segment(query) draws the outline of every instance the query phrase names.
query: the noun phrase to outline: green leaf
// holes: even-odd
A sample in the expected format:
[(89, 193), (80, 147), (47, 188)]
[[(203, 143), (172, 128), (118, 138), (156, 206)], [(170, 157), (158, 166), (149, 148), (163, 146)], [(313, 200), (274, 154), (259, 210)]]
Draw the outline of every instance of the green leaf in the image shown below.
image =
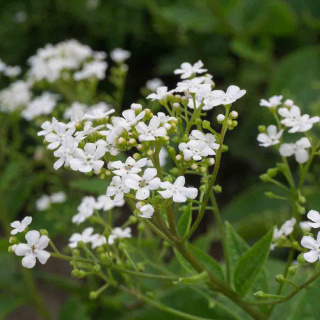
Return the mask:
[(188, 244), (188, 248), (193, 255), (203, 264), (205, 268), (209, 271), (217, 278), (223, 281), (224, 281), (224, 275), (222, 270), (218, 263), (210, 256), (205, 252), (201, 250), (190, 244)]
[(183, 212), (178, 222), (178, 224), (177, 229), (180, 236), (183, 237), (187, 234), (190, 228), (192, 220), (192, 216), (191, 209), (190, 207), (186, 207), (183, 211)]
[(268, 257), (270, 249), (273, 234), (273, 230), (270, 230), (265, 236), (246, 252), (243, 255), (240, 259), (235, 269), (234, 274), (234, 281), (235, 289), (242, 295), (240, 296), (245, 296), (251, 289), (263, 268), (264, 265)]
[(5, 317), (17, 308), (23, 304), (27, 302), (26, 301), (23, 297), (11, 296), (7, 294), (1, 294), (0, 297), (0, 319), (5, 319)]
[(88, 315), (86, 305), (84, 302), (77, 298), (71, 298), (71, 299), (65, 302), (61, 309), (58, 320), (89, 320), (90, 318)]
[(178, 261), (185, 271), (186, 271), (190, 274), (194, 274), (196, 273), (192, 266), (189, 263), (177, 249), (173, 248), (176, 257)]

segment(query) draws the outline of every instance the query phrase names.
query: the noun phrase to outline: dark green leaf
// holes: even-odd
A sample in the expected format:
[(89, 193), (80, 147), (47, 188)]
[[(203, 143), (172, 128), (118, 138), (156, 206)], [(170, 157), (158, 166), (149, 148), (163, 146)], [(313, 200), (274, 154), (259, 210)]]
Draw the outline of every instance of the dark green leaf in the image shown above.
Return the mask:
[(270, 230), (266, 235), (245, 253), (243, 255), (240, 259), (235, 269), (234, 274), (234, 284), (237, 291), (244, 297), (251, 289), (263, 268), (269, 254), (272, 239), (273, 231), (274, 230)]

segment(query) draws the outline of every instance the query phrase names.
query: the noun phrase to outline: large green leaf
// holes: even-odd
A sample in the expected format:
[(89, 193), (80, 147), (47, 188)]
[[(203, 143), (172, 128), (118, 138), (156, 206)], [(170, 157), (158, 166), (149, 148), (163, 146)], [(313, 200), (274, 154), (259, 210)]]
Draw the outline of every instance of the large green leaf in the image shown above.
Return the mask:
[(222, 270), (219, 264), (210, 256), (205, 252), (190, 244), (188, 244), (188, 248), (193, 255), (202, 263), (205, 268), (209, 271), (217, 278), (223, 281), (224, 279), (224, 275)]
[(270, 230), (265, 236), (246, 252), (243, 255), (240, 259), (235, 269), (234, 274), (234, 284), (237, 291), (243, 296), (247, 294), (253, 286), (259, 275), (263, 269), (263, 267), (268, 257), (272, 240), (273, 230)]

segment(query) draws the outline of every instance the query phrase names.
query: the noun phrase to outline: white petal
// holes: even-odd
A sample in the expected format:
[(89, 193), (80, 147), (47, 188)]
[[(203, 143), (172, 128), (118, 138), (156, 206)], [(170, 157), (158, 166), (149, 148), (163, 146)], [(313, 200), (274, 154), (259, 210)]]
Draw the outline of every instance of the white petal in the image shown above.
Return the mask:
[(44, 250), (37, 250), (37, 257), (39, 261), (41, 264), (45, 264), (49, 258), (50, 257), (50, 253)]
[(25, 256), (22, 260), (22, 265), (27, 268), (32, 268), (34, 267), (36, 263), (36, 259), (34, 255), (33, 254), (29, 254)]
[(310, 249), (315, 250), (319, 248), (319, 244), (315, 239), (310, 236), (304, 236), (301, 241), (301, 245), (306, 248)]
[(310, 263), (313, 263), (317, 261), (319, 257), (319, 253), (316, 251), (312, 250), (307, 253), (303, 253), (305, 254), (303, 255), (305, 260)]
[(36, 230), (31, 230), (33, 231), (29, 231), (25, 236), (26, 239), (29, 245), (36, 245), (38, 243), (40, 236), (40, 232)]
[(31, 252), (31, 250), (30, 246), (26, 244), (21, 243), (17, 245), (15, 250), (15, 254), (18, 256), (24, 256)]

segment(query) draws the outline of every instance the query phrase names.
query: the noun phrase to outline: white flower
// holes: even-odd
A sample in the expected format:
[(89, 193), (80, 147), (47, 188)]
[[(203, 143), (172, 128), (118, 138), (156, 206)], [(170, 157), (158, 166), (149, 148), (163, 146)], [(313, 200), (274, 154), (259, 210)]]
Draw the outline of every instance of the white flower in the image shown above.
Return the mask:
[(21, 114), (23, 118), (29, 121), (35, 118), (36, 117), (43, 115), (50, 115), (56, 106), (59, 95), (50, 93), (51, 92), (43, 92), (42, 95), (29, 102), (26, 108), (26, 109), (23, 110)]
[(130, 188), (137, 191), (136, 194), (136, 199), (140, 200), (144, 200), (148, 198), (150, 196), (150, 192), (151, 190), (155, 190), (159, 188), (161, 182), (159, 178), (155, 176), (157, 176), (157, 169), (153, 168), (147, 168), (144, 172), (142, 177), (136, 174), (129, 175), (128, 178), (126, 178), (124, 183)]
[(35, 230), (28, 232), (25, 236), (26, 241), (27, 239), (27, 244), (20, 243), (16, 247), (14, 251), (17, 256), (25, 256), (22, 260), (22, 265), (27, 268), (33, 268), (36, 263), (36, 257), (41, 264), (45, 264), (50, 257), (50, 253), (44, 250), (48, 246), (49, 242), (49, 238), (45, 235), (40, 236), (40, 232)]
[(28, 225), (30, 225), (32, 221), (32, 217), (28, 216), (26, 216), (21, 222), (19, 221), (15, 221), (10, 224), (13, 229), (11, 232), (12, 235), (14, 235), (21, 232), (25, 231), (26, 227), (27, 229)]
[(3, 74), (9, 77), (14, 77), (18, 76), (21, 72), (21, 67), (19, 66), (6, 66), (4, 70), (3, 69)]
[(128, 227), (122, 230), (120, 227), (115, 227), (111, 232), (111, 233), (108, 238), (108, 244), (111, 245), (115, 243), (113, 242), (117, 239), (131, 238), (131, 228)]
[(54, 126), (53, 128), (53, 132), (48, 133), (45, 137), (45, 141), (49, 142), (48, 148), (52, 150), (58, 148), (62, 143), (68, 136), (72, 136), (75, 131), (75, 126), (73, 126), (69, 128), (65, 124), (61, 122), (57, 122)]
[(167, 161), (168, 155), (168, 153), (165, 147), (162, 147), (159, 153), (159, 159), (160, 165), (161, 167), (165, 166)]
[(274, 228), (273, 239), (278, 239), (284, 236), (288, 236), (289, 235), (293, 232), (296, 221), (295, 217), (294, 219), (293, 217), (292, 219), (285, 221), (282, 226), (281, 226), (279, 230), (276, 226), (275, 230)]
[(297, 162), (302, 164), (308, 161), (309, 155), (306, 149), (311, 147), (310, 141), (305, 137), (304, 137), (300, 139), (295, 143), (286, 143), (281, 145), (279, 150), (281, 155), (285, 157), (289, 157), (293, 155), (294, 153)]
[(78, 224), (82, 223), (83, 222), (88, 218), (93, 215), (94, 211), (94, 210), (96, 207), (96, 201), (94, 197), (90, 196), (87, 196), (83, 198), (80, 204), (77, 209), (78, 211), (78, 213), (72, 217), (72, 222)]
[(274, 145), (278, 145), (276, 144), (280, 143), (280, 138), (282, 137), (283, 131), (284, 130), (279, 130), (281, 131), (277, 132), (277, 128), (275, 125), (271, 125), (267, 127), (267, 133), (260, 133), (257, 138), (257, 139), (260, 143), (259, 145), (264, 147), (268, 147)]
[(47, 210), (50, 206), (51, 204), (51, 200), (50, 196), (46, 195), (43, 195), (43, 196), (39, 198), (36, 202), (36, 209), (39, 211), (43, 211)]
[(69, 242), (69, 247), (74, 248), (75, 248), (78, 246), (78, 242), (90, 243), (92, 239), (92, 234), (94, 230), (92, 227), (87, 227), (89, 228), (84, 229), (82, 233), (75, 233), (70, 237)]
[(100, 210), (108, 211), (114, 208), (115, 207), (120, 207), (124, 205), (124, 200), (117, 202), (113, 200), (109, 197), (106, 195), (102, 195), (98, 197), (96, 202), (95, 209)]
[(174, 198), (173, 199), (173, 201), (178, 203), (180, 202), (184, 202), (188, 199), (186, 198), (194, 199), (197, 197), (198, 191), (196, 188), (190, 187), (185, 187), (185, 177), (183, 176), (179, 176), (173, 184), (167, 181), (161, 183), (160, 187), (166, 190), (162, 191), (158, 191), (164, 199)]
[(240, 88), (234, 85), (230, 85), (232, 86), (229, 86), (226, 92), (225, 92), (221, 90), (214, 90), (206, 96), (204, 100), (204, 104), (207, 108), (207, 110), (208, 110), (216, 106), (223, 105), (228, 105), (233, 103), (237, 100), (239, 99), (246, 94), (246, 90), (240, 90)]
[(304, 232), (308, 232), (312, 229), (311, 228), (308, 221), (303, 221), (299, 223), (299, 225), (302, 231)]
[(154, 208), (149, 204), (143, 206), (138, 210), (142, 213), (139, 216), (139, 217), (144, 218), (150, 219), (154, 213)]
[(104, 147), (99, 145), (97, 146), (93, 143), (86, 143), (85, 147), (84, 145), (84, 150), (77, 148), (74, 153), (74, 158), (70, 160), (70, 166), (72, 170), (83, 172), (91, 172), (92, 170), (97, 171), (101, 169), (103, 167), (104, 161), (99, 159), (104, 156), (105, 152), (105, 151)]
[(86, 119), (91, 120), (96, 120), (103, 119), (107, 117), (112, 113), (114, 113), (115, 110), (114, 109), (108, 110), (107, 111), (103, 108), (100, 108), (98, 107), (91, 110), (90, 109), (90, 113), (86, 113), (85, 116)]
[(286, 108), (281, 108), (277, 111), (281, 116), (285, 118), (286, 119), (281, 120), (281, 123), (286, 126), (291, 128), (288, 133), (305, 132), (311, 129), (314, 123), (316, 123), (320, 121), (320, 117), (316, 116), (311, 118), (308, 114), (305, 114), (301, 116), (301, 112), (299, 107), (293, 105), (290, 109)]
[(113, 144), (106, 141), (100, 139), (94, 143), (98, 146), (100, 145), (104, 147), (106, 153), (109, 153), (114, 156), (119, 154), (121, 151)]
[(148, 80), (146, 83), (146, 88), (151, 91), (154, 92), (160, 87), (164, 85), (163, 81), (162, 80), (158, 78), (153, 78), (155, 79)]
[(320, 228), (320, 216), (319, 212), (314, 210), (310, 210), (307, 215), (308, 219), (309, 219), (314, 222), (308, 222), (309, 226), (312, 228)]
[(168, 130), (171, 128), (171, 124), (167, 122), (172, 121), (177, 123), (178, 121), (175, 117), (171, 117), (166, 115), (166, 114), (162, 112), (158, 112), (157, 115), (158, 118), (163, 126)]
[(182, 82), (178, 82), (177, 85), (177, 89), (176, 87), (175, 92), (184, 92), (186, 91), (190, 93), (197, 93), (201, 91), (208, 93), (211, 91), (211, 86), (212, 85), (203, 83), (203, 79), (199, 77), (200, 78), (194, 78), (190, 80), (186, 80)]
[(113, 170), (113, 173), (119, 176), (126, 176), (130, 174), (134, 174), (138, 173), (142, 170), (141, 168), (145, 167), (147, 163), (147, 158), (143, 158), (137, 161), (132, 158), (133, 157), (128, 157), (124, 163), (119, 160), (117, 161), (111, 162), (107, 165)]
[(92, 62), (85, 63), (82, 70), (75, 73), (74, 76), (74, 80), (78, 81), (81, 80), (92, 78), (96, 78), (102, 81), (105, 77), (105, 73), (108, 66), (108, 64), (104, 61), (90, 61)]
[(85, 112), (88, 108), (89, 107), (85, 104), (75, 101), (71, 104), (71, 107), (66, 109), (63, 115), (63, 118), (69, 120), (70, 118), (72, 122), (77, 123), (78, 123), (85, 119), (84, 118)]
[(161, 125), (161, 121), (160, 120), (157, 116), (153, 116), (150, 121), (148, 126), (143, 122), (139, 122), (136, 127), (137, 132), (140, 134), (139, 137), (139, 141), (143, 142), (144, 141), (151, 141), (156, 140), (156, 137), (164, 137), (167, 133), (167, 132), (164, 126), (159, 126)]
[(196, 140), (205, 142), (208, 148), (212, 149), (211, 150), (207, 150), (209, 156), (210, 155), (215, 155), (215, 154), (214, 150), (218, 150), (220, 147), (220, 145), (216, 143), (216, 139), (213, 134), (209, 133), (205, 134), (202, 132), (198, 130), (192, 130), (190, 136), (189, 135), (190, 140)]
[(122, 63), (129, 58), (130, 58), (131, 54), (129, 51), (119, 48), (115, 48), (117, 49), (112, 50), (110, 54), (112, 60), (117, 63)]
[(54, 156), (60, 158), (54, 164), (54, 169), (57, 170), (63, 165), (69, 166), (70, 164), (70, 160), (74, 159), (73, 158), (73, 154), (77, 148), (78, 146), (78, 142), (71, 136), (67, 136), (60, 147), (54, 152)]
[(103, 245), (107, 243), (107, 240), (105, 236), (100, 234), (96, 234), (92, 235), (91, 239), (92, 249), (94, 249)]
[(311, 250), (308, 252), (303, 254), (304, 258), (307, 262), (313, 263), (317, 261), (320, 257), (320, 232), (318, 232), (317, 238), (316, 241), (313, 237), (309, 236), (304, 236), (301, 241), (301, 245), (306, 248)]
[(282, 100), (283, 96), (275, 96), (277, 95), (273, 96), (268, 100), (262, 99), (260, 101), (260, 106), (265, 106), (270, 108), (274, 108), (282, 104)]
[(129, 131), (131, 127), (136, 125), (140, 120), (144, 118), (145, 114), (145, 111), (140, 112), (137, 116), (135, 110), (131, 109), (128, 109), (122, 112), (122, 114), (123, 118), (118, 118), (114, 120), (118, 126), (122, 126), (124, 128), (128, 131)]
[(51, 202), (54, 203), (62, 203), (66, 201), (66, 194), (62, 191), (55, 193), (52, 194), (50, 198), (51, 198)]
[(203, 157), (207, 157), (208, 155), (208, 150), (215, 152), (210, 148), (208, 148), (206, 143), (202, 141), (196, 140), (191, 140), (187, 143), (180, 143), (179, 146), (179, 150), (183, 152), (184, 158), (186, 161), (190, 161), (192, 159), (196, 161), (200, 161)]
[(290, 99), (286, 99), (283, 104), (289, 108), (290, 108), (294, 106), (295, 106), (294, 103), (294, 101)]
[(174, 74), (181, 74), (181, 79), (186, 79), (191, 77), (192, 75), (197, 74), (203, 73), (207, 71), (207, 69), (203, 69), (203, 65), (204, 66), (201, 60), (200, 60), (193, 65), (187, 62), (182, 63), (179, 69), (174, 70)]
[(156, 93), (152, 93), (146, 97), (148, 98), (146, 99), (151, 99), (153, 101), (157, 100), (159, 101), (164, 99), (170, 94), (174, 91), (173, 90), (169, 91), (168, 92), (168, 87), (164, 86), (163, 86), (156, 88)]
[(106, 136), (106, 141), (110, 144), (114, 144), (116, 139), (119, 137), (124, 129), (121, 125), (120, 127), (117, 123), (113, 124), (106, 124), (106, 127), (108, 130), (99, 131), (100, 134), (104, 136)]
[(125, 185), (123, 179), (120, 179), (122, 178), (118, 176), (114, 176), (110, 184), (107, 189), (106, 194), (109, 197), (115, 196), (113, 200), (116, 202), (119, 202), (123, 200), (125, 194), (130, 192), (130, 188)]

